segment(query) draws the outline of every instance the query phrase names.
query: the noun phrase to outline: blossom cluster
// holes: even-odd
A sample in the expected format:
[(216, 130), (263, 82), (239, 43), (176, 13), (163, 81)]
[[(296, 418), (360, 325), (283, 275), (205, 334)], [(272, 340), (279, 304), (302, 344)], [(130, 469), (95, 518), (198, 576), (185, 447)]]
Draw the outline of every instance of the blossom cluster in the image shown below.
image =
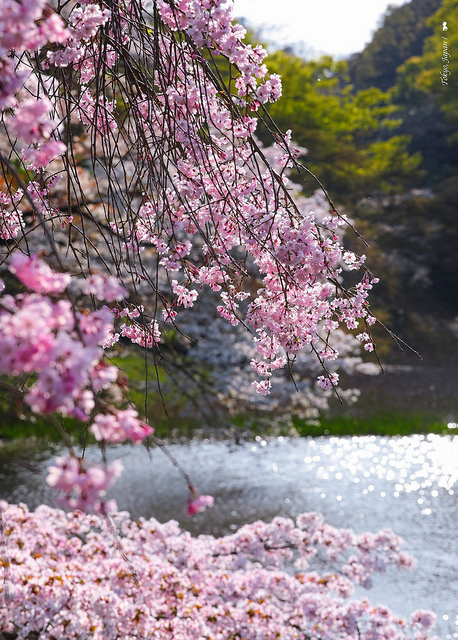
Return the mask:
[[(94, 44), (94, 37), (110, 16), (109, 9), (101, 9), (97, 2), (74, 6), (67, 20), (53, 11), (44, 0), (0, 0), (0, 67), (1, 71), (0, 110), (11, 109), (13, 115), (8, 115), (4, 120), (10, 139), (16, 138), (14, 149), (19, 145), (20, 151), (18, 158), (22, 160), (25, 169), (41, 173), (42, 183), (39, 193), (33, 180), (29, 180), (28, 199), (32, 199), (35, 207), (45, 214), (53, 211), (48, 207), (47, 196), (53, 185), (53, 179), (47, 179), (43, 172), (51, 162), (67, 152), (67, 145), (59, 139), (63, 117), (63, 106), (59, 99), (59, 90), (53, 78), (46, 73), (47, 69), (54, 67), (66, 67), (71, 64), (80, 71), (86, 82), (94, 78), (98, 47)], [(16, 206), (24, 194), (23, 189), (13, 190), (10, 185), (7, 193), (0, 193), (1, 204), (10, 206), (0, 210), (0, 238), (7, 239), (17, 237), (24, 227), (21, 210)], [(79, 117), (82, 122), (93, 123), (103, 132), (116, 126), (111, 116), (112, 105), (105, 100), (99, 105), (88, 89), (82, 88), (79, 100)], [(52, 48), (46, 54), (46, 58), (39, 69), (33, 65), (31, 56), (51, 44)], [(114, 63), (113, 50), (106, 53), (110, 64)]]
[[(104, 361), (104, 345), (112, 342), (114, 315), (107, 306), (94, 311), (76, 309), (70, 297), (64, 297), (71, 280), (70, 274), (56, 272), (45, 262), (36, 256), (29, 257), (21, 253), (14, 253), (10, 260), (9, 270), (30, 291), (13, 296), (6, 292), (4, 283), (0, 280), (0, 339), (3, 355), (0, 365), (0, 374), (19, 377), (34, 374), (33, 382), (23, 385), (27, 390), (23, 399), (36, 414), (58, 413), (74, 417), (85, 422), (93, 418), (89, 429), (97, 440), (106, 443), (117, 443), (129, 440), (137, 444), (152, 433), (153, 429), (139, 419), (137, 411), (132, 408), (120, 409), (103, 403), (102, 392), (118, 382), (118, 369)], [(104, 511), (112, 510), (117, 505), (103, 501), (106, 491), (123, 470), (120, 464), (89, 467), (72, 452), (67, 456), (58, 459), (50, 470), (47, 483), (61, 491), (60, 502), (67, 507), (87, 510)], [(124, 295), (124, 289), (114, 277), (105, 279), (97, 274), (82, 284), (82, 290), (110, 302)]]
[[(281, 96), (281, 80), (266, 69), (264, 48), (244, 43), (245, 30), (232, 22), (231, 5), (222, 0), (157, 1), (153, 15), (147, 2), (128, 0), (115, 10), (89, 0), (66, 3), (59, 16), (44, 0), (0, 0), (0, 64), (3, 73), (0, 100), (11, 154), (0, 157), (4, 178), (0, 193), (0, 236), (7, 241), (5, 263), (30, 292), (2, 295), (0, 332), (6, 346), (1, 372), (11, 377), (31, 374), (24, 398), (35, 413), (61, 413), (86, 421), (93, 435), (102, 442), (140, 441), (151, 431), (130, 408), (103, 405), (104, 392), (116, 383), (117, 371), (104, 361), (103, 350), (122, 336), (143, 347), (159, 349), (163, 323), (177, 323), (178, 311), (192, 309), (204, 287), (217, 294), (216, 312), (233, 326), (242, 323), (252, 331), (257, 352), (250, 365), (260, 379), (253, 384), (261, 396), (270, 392), (274, 371), (291, 366), (301, 352), (313, 352), (323, 369), (317, 383), (328, 391), (337, 384), (338, 374), (326, 366), (340, 355), (330, 337), (342, 328), (354, 329), (362, 324), (365, 349), (373, 348), (369, 327), (375, 322), (366, 300), (375, 280), (364, 267), (364, 258), (344, 249), (340, 241), (345, 220), (334, 209), (324, 219), (301, 207), (292, 196), (288, 173), (301, 152), (293, 147), (290, 133), (276, 133), (272, 160), (253, 135), (265, 104)], [(89, 160), (95, 188), (90, 197), (85, 193), (80, 178)], [(343, 287), (342, 272), (365, 270), (352, 289)], [(81, 277), (87, 280), (78, 292), (91, 298), (87, 307), (69, 291)], [(43, 246), (58, 272), (35, 255)], [(77, 458), (78, 479), (89, 471)], [(254, 271), (257, 293), (246, 282)], [(156, 261), (155, 271), (146, 266), (151, 253)], [(224, 64), (230, 71), (227, 83), (223, 79)], [(78, 160), (87, 140), (91, 148)], [(101, 300), (114, 303), (112, 309), (100, 305)]]
[[(176, 53), (165, 38), (157, 42), (167, 63), (167, 83), (158, 82), (154, 104), (144, 100), (139, 106), (140, 121), (152, 149), (160, 140), (168, 154), (169, 179), (158, 194), (145, 192), (125, 248), (142, 252), (148, 243), (155, 247), (162, 267), (171, 274), (172, 309), (164, 307), (164, 319), (174, 321), (178, 308), (192, 308), (204, 284), (220, 294), (219, 314), (234, 326), (242, 321), (252, 328), (259, 356), (252, 367), (263, 380), (254, 384), (260, 394), (270, 393), (272, 372), (292, 362), (300, 351), (313, 350), (323, 366), (324, 374), (318, 381), (326, 389), (337, 385), (338, 376), (327, 371), (326, 362), (339, 356), (336, 351), (328, 348), (327, 336), (342, 326), (352, 329), (363, 323), (365, 329), (376, 321), (368, 307), (367, 295), (377, 281), (366, 270), (352, 292), (343, 289), (341, 275), (343, 270), (356, 270), (363, 267), (365, 256), (358, 256), (340, 246), (339, 229), (346, 222), (335, 211), (323, 221), (318, 221), (313, 212), (301, 210), (290, 196), (287, 172), (299, 152), (292, 147), (290, 132), (277, 142), (275, 163), (267, 163), (253, 151), (253, 135), (257, 123), (256, 118), (247, 115), (247, 104), (257, 110), (260, 104), (279, 98), (277, 79), (268, 75), (263, 60), (266, 53), (243, 43), (244, 29), (231, 23), (230, 8), (223, 2), (189, 1), (182, 3), (158, 2), (162, 18), (172, 30), (184, 32), (188, 38)], [(223, 100), (218, 85), (208, 82), (203, 69), (195, 64), (196, 51), (205, 46), (213, 57), (224, 58), (234, 67), (236, 94), (230, 85)], [(251, 296), (243, 289), (247, 259), (253, 263), (260, 279), (261, 287), (246, 309), (241, 303)], [(179, 144), (180, 154), (167, 147), (166, 141), (173, 139)], [(120, 233), (127, 225), (123, 226), (112, 226)], [(373, 345), (369, 341), (365, 346), (368, 351)]]
[(10, 260), (10, 270), (31, 291), (13, 296), (4, 292), (0, 299), (0, 334), (3, 351), (0, 372), (10, 376), (35, 373), (36, 379), (25, 397), (26, 401), (36, 413), (46, 414), (56, 412), (86, 420), (95, 406), (94, 392), (104, 389), (117, 379), (117, 369), (112, 366), (101, 366), (103, 355), (102, 343), (106, 341), (113, 328), (113, 316), (108, 308), (88, 313), (75, 312), (70, 300), (62, 299), (55, 300), (49, 296), (63, 293), (70, 281), (70, 274), (54, 272), (46, 263), (35, 256), (29, 257), (16, 252)]
[[(434, 614), (416, 610), (408, 621), (395, 616), (384, 606), (371, 604), (368, 599), (351, 599), (354, 583), (367, 582), (369, 577), (391, 565), (407, 569), (411, 562), (400, 549), (400, 540), (389, 531), (359, 535), (327, 525), (317, 513), (302, 514), (295, 520), (277, 517), (270, 523), (257, 521), (221, 538), (204, 535), (195, 538), (180, 529), (175, 521), (162, 524), (154, 519), (132, 521), (125, 512), (113, 514), (111, 520), (78, 512), (67, 513), (44, 506), (31, 513), (24, 504), (16, 506), (1, 502), (0, 506), (6, 534), (2, 565), (8, 568), (7, 578), (0, 587), (5, 597), (0, 600), (0, 632), (18, 640), (32, 636), (45, 640), (58, 637), (68, 640), (87, 637), (97, 640), (120, 637), (189, 640), (199, 638), (243, 639), (278, 638), (285, 640), (433, 640), (428, 630), (434, 623)], [(320, 557), (334, 564), (332, 571), (316, 571), (312, 562)], [(116, 526), (120, 536), (114, 549), (113, 531)]]
[[(209, 2), (198, 0), (188, 0), (178, 3), (170, 3), (165, 0), (159, 0), (158, 5), (163, 20), (171, 29), (185, 32), (197, 47), (209, 49), (218, 55), (223, 55), (230, 63), (236, 67), (240, 74), (235, 81), (238, 96), (255, 99), (253, 103), (257, 109), (257, 103), (275, 102), (281, 95), (281, 80), (277, 74), (269, 74), (266, 66), (263, 62), (268, 52), (260, 45), (253, 46), (242, 43), (247, 31), (241, 24), (233, 24), (232, 6), (224, 0), (213, 0)], [(235, 134), (245, 138), (253, 124), (248, 118), (239, 124), (240, 130)]]
[[(71, 3), (63, 19), (43, 4), (3, 0), (10, 20), (2, 22), (3, 54), (8, 61), (12, 50), (19, 61), (13, 73), (20, 75), (21, 65), (28, 68), (21, 82), (11, 81), (7, 105), (14, 109), (5, 122), (10, 132), (26, 145), (21, 152), (26, 168), (40, 172), (40, 181), (31, 179), (25, 190), (10, 188), (1, 197), (0, 233), (5, 240), (17, 237), (26, 229), (19, 203), (32, 202), (34, 211), (50, 222), (62, 214), (50, 203), (55, 179), (44, 172), (52, 160), (65, 152), (66, 145), (57, 139), (61, 121), (86, 125), (94, 146), (93, 155), (119, 146), (118, 126), (122, 126), (122, 135), (136, 141), (137, 151), (127, 148), (138, 176), (146, 172), (140, 204), (133, 199), (114, 220), (109, 220), (113, 198), (100, 188), (99, 197), (107, 201), (105, 216), (122, 249), (110, 257), (131, 277), (152, 282), (152, 276), (143, 269), (139, 253), (152, 246), (168, 280), (147, 322), (126, 321), (120, 334), (145, 347), (158, 346), (163, 322), (175, 322), (178, 309), (193, 307), (203, 286), (219, 292), (218, 313), (234, 326), (242, 321), (252, 329), (258, 354), (251, 366), (262, 380), (254, 383), (259, 394), (269, 394), (274, 370), (291, 365), (300, 351), (313, 351), (324, 369), (318, 383), (325, 389), (337, 386), (338, 376), (327, 368), (327, 362), (339, 354), (329, 347), (328, 336), (342, 326), (353, 329), (363, 323), (364, 335), (375, 320), (369, 310), (367, 297), (376, 280), (366, 271), (351, 291), (342, 287), (342, 271), (363, 269), (364, 259), (341, 247), (339, 228), (346, 223), (336, 211), (320, 222), (313, 212), (302, 210), (291, 196), (287, 174), (301, 152), (292, 146), (291, 132), (276, 137), (274, 162), (267, 158), (254, 137), (260, 107), (282, 95), (280, 79), (265, 66), (266, 50), (244, 43), (245, 28), (232, 22), (231, 5), (221, 0), (188, 0), (178, 3), (161, 0), (153, 17), (151, 53), (155, 63), (140, 70), (135, 45), (144, 26), (138, 15), (148, 16), (147, 6), (132, 0), (117, 14), (92, 2)], [(69, 67), (78, 81), (64, 100), (57, 81), (58, 74)], [(226, 87), (203, 61), (206, 54), (216, 70), (221, 60), (231, 67), (231, 78)], [(51, 39), (53, 44), (46, 54), (47, 76), (26, 54), (43, 48)], [(245, 289), (247, 261), (255, 268), (260, 286), (256, 295)], [(120, 159), (103, 168), (108, 177)], [(19, 19), (27, 20), (28, 30), (19, 30)], [(364, 342), (366, 351), (374, 349), (370, 337)], [(76, 107), (65, 117), (69, 100)], [(116, 68), (120, 86), (112, 79)]]
[[(65, 152), (66, 144), (54, 138), (59, 123), (51, 115), (54, 111), (54, 106), (46, 96), (33, 95), (33, 90), (21, 94), (20, 90), (29, 85), (36, 87), (36, 77), (31, 77), (30, 70), (22, 59), (23, 53), (37, 51), (45, 46), (48, 42), (63, 43), (68, 39), (69, 33), (62, 18), (55, 13), (45, 11), (45, 0), (25, 0), (18, 2), (11, 0), (2, 0), (0, 19), (0, 54), (2, 77), (0, 96), (0, 108), (14, 108), (14, 113), (5, 121), (11, 133), (28, 145), (22, 148), (23, 159), (30, 168), (39, 169), (45, 167), (54, 159)], [(11, 51), (15, 51), (18, 61), (10, 55)]]
[(47, 481), (48, 485), (60, 491), (55, 501), (65, 507), (88, 512), (92, 511), (105, 514), (117, 509), (115, 500), (105, 501), (105, 495), (107, 491), (121, 474), (123, 469), (122, 461), (116, 460), (111, 464), (103, 466), (97, 465), (89, 466), (84, 460), (73, 455), (57, 457), (54, 464), (50, 466)]

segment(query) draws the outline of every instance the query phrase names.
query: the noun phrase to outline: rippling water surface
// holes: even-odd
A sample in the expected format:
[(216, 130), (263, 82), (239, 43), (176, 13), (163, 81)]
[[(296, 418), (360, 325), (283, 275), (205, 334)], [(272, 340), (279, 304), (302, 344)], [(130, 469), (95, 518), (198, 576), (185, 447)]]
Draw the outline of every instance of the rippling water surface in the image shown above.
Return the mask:
[[(441, 640), (458, 639), (458, 436), (419, 435), (399, 438), (367, 437), (296, 439), (279, 438), (238, 444), (223, 442), (192, 442), (187, 445), (170, 445), (169, 452), (189, 474), (198, 490), (215, 496), (215, 507), (190, 519), (185, 517), (186, 485), (177, 468), (156, 448), (148, 454), (143, 447), (118, 446), (109, 455), (123, 458), (125, 472), (112, 493), (121, 509), (128, 510), (132, 516), (153, 516), (162, 521), (173, 518), (195, 534), (202, 532), (218, 535), (232, 531), (242, 524), (257, 519), (270, 519), (276, 515), (294, 516), (304, 511), (321, 511), (330, 524), (362, 531), (389, 527), (405, 540), (405, 550), (416, 557), (419, 566), (412, 572), (389, 571), (386, 575), (375, 578), (374, 587), (368, 594), (372, 601), (388, 605), (393, 611), (405, 616), (415, 609), (432, 608), (438, 615), (437, 633)], [(12, 502), (24, 501), (33, 507), (42, 502), (53, 504), (52, 494), (44, 485), (45, 463), (39, 462), (39, 473), (32, 475), (23, 468), (0, 467), (0, 495)], [(99, 457), (96, 449), (89, 451), (90, 456)]]

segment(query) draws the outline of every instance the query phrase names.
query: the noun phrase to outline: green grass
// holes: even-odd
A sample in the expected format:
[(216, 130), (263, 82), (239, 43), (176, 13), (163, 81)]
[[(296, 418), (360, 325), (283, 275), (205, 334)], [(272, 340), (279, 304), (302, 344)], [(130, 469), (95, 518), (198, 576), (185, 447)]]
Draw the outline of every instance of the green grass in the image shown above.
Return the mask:
[[(0, 438), (7, 440), (18, 439), (39, 438), (54, 443), (62, 442), (62, 437), (61, 433), (49, 419), (43, 416), (36, 416), (28, 412), (19, 414), (8, 411), (4, 411), (4, 407), (0, 407)], [(73, 418), (59, 418), (60, 427), (67, 433), (72, 440), (79, 439), (83, 432), (82, 423)]]
[[(126, 383), (124, 402), (128, 400), (135, 405), (142, 420), (146, 415), (158, 438), (175, 440), (212, 435), (219, 437), (238, 435), (245, 437), (252, 435), (283, 435), (318, 436), (379, 435), (390, 436), (420, 433), (452, 433), (446, 423), (456, 417), (450, 391), (433, 402), (418, 387), (416, 395), (401, 387), (402, 378), (382, 387), (376, 386), (384, 383), (382, 376), (370, 381), (361, 381), (362, 387), (366, 385), (359, 402), (347, 408), (336, 401), (329, 412), (320, 416), (319, 421), (311, 422), (293, 415), (282, 417), (246, 411), (231, 416), (214, 401), (208, 386), (185, 382), (182, 374), (174, 378), (166, 369), (167, 362), (155, 363), (152, 354), (132, 347), (126, 348), (119, 346), (110, 362), (118, 367)], [(18, 403), (15, 394), (4, 391), (0, 395), (0, 438), (7, 440), (36, 437), (52, 443), (61, 442), (61, 435), (48, 418), (33, 415), (23, 403)], [(57, 418), (74, 443), (88, 439), (87, 425), (71, 418)], [(201, 381), (205, 382), (207, 371), (197, 371)], [(146, 363), (148, 375), (144, 375)]]
[[(371, 435), (394, 436), (400, 435), (405, 436), (420, 433), (435, 433), (439, 434), (454, 433), (447, 425), (447, 421), (428, 419), (422, 414), (396, 413), (374, 415), (366, 417), (336, 416), (324, 416), (314, 424), (294, 416), (287, 422), (282, 423), (275, 420), (246, 413), (239, 414), (227, 423), (227, 428), (219, 434), (224, 435), (239, 433), (244, 436), (261, 434), (268, 435), (288, 435), (292, 433), (302, 436), (356, 436)], [(21, 418), (12, 416), (6, 417), (3, 413), (0, 417), (0, 431), (2, 439), (27, 439), (32, 437), (54, 443), (62, 442), (61, 435), (46, 418), (32, 416)], [(202, 420), (197, 413), (186, 417), (174, 415), (178, 407), (167, 417), (163, 415), (151, 423), (155, 430), (155, 435), (162, 439), (188, 439), (205, 436), (209, 433), (202, 424)], [(63, 426), (74, 443), (80, 441), (87, 436), (86, 426), (75, 420), (66, 418), (62, 420)]]
[(427, 417), (423, 413), (391, 412), (363, 417), (356, 417), (343, 415), (329, 417), (324, 415), (316, 425), (310, 425), (303, 420), (292, 417), (292, 421), (295, 429), (300, 436), (318, 436), (322, 435), (341, 436), (353, 435), (357, 436), (370, 435), (393, 436), (404, 436), (421, 433), (435, 433), (442, 434), (451, 432), (445, 420), (438, 420), (431, 416)]

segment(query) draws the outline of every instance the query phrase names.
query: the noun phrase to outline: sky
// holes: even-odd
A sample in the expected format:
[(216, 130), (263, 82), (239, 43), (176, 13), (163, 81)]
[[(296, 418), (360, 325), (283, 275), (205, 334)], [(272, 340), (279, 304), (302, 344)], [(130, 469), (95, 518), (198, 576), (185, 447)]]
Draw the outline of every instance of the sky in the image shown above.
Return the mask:
[(234, 0), (234, 16), (246, 18), (248, 26), (261, 30), (261, 36), (265, 41), (274, 42), (282, 46), (289, 44), (303, 43), (301, 54), (308, 58), (325, 54), (330, 54), (336, 57), (346, 57), (363, 49), (365, 44), (369, 42), (373, 33), (379, 25), (379, 20), (389, 5), (399, 6), (406, 3), (405, 0)]

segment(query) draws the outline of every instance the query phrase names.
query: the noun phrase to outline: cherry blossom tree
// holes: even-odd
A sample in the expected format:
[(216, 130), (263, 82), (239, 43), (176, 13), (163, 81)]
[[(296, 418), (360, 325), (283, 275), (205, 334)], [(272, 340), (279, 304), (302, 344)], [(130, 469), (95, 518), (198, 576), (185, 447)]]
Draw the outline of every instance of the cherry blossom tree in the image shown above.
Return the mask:
[[(9, 578), (4, 581), (0, 628), (6, 638), (158, 637), (209, 638), (408, 638), (424, 638), (432, 616), (418, 613), (411, 628), (366, 603), (344, 604), (351, 590), (346, 577), (278, 573), (281, 562), (295, 552), (305, 561), (315, 544), (323, 544), (332, 560), (354, 545), (358, 554), (347, 559), (342, 572), (362, 582), (387, 563), (406, 564), (391, 536), (367, 540), (329, 529), (305, 516), (297, 526), (288, 520), (250, 526), (233, 539), (194, 541), (171, 525), (137, 524), (116, 515), (121, 537), (111, 536), (116, 505), (104, 496), (122, 470), (121, 462), (91, 466), (66, 436), (60, 416), (77, 418), (100, 444), (142, 441), (154, 432), (149, 419), (129, 403), (118, 370), (106, 356), (120, 337), (150, 350), (159, 360), (164, 329), (179, 326), (180, 313), (193, 307), (206, 288), (211, 291), (220, 318), (251, 333), (255, 350), (250, 365), (258, 377), (252, 385), (260, 396), (269, 395), (275, 370), (292, 370), (301, 353), (311, 352), (321, 369), (317, 384), (329, 391), (338, 385), (338, 374), (331, 365), (339, 356), (335, 338), (341, 330), (361, 328), (359, 338), (368, 352), (374, 349), (370, 328), (375, 322), (366, 298), (376, 280), (364, 265), (365, 258), (342, 248), (342, 229), (349, 224), (327, 197), (328, 212), (319, 216), (304, 207), (288, 180), (289, 169), (306, 172), (289, 132), (281, 133), (270, 119), (265, 106), (281, 97), (281, 78), (267, 71), (264, 48), (244, 43), (245, 28), (232, 22), (231, 4), (220, 0), (140, 0), (90, 1), (0, 0), (0, 106), (2, 110), (0, 198), (1, 280), (0, 309), (1, 374), (33, 412), (49, 416), (67, 444), (69, 453), (57, 459), (49, 470), (48, 483), (60, 491), (58, 501), (75, 515), (42, 509), (31, 515), (24, 507), (2, 506), (2, 542), (11, 560), (1, 559)], [(190, 496), (188, 511), (191, 515), (212, 505), (212, 496), (200, 496), (186, 475)], [(87, 616), (85, 580), (99, 585), (94, 615)], [(268, 153), (254, 135), (260, 121), (271, 130), (273, 147)], [(126, 568), (109, 554), (101, 535), (115, 541)], [(352, 287), (344, 287), (342, 270), (360, 272)], [(139, 582), (150, 599), (140, 602), (134, 592)], [(81, 515), (92, 510), (103, 518)]]
[[(125, 512), (114, 515), (112, 522), (77, 512), (64, 513), (41, 505), (33, 514), (24, 506), (3, 506), (9, 534), (9, 560), (11, 564), (6, 605), (0, 602), (0, 627), (7, 638), (114, 638), (247, 639), (274, 638), (310, 640), (363, 639), (426, 639), (435, 617), (430, 612), (416, 611), (407, 622), (391, 614), (384, 606), (372, 606), (367, 599), (349, 600), (355, 584), (369, 584), (372, 575), (391, 565), (409, 569), (413, 561), (401, 551), (399, 539), (389, 531), (358, 535), (326, 525), (319, 514), (304, 514), (293, 520), (277, 517), (270, 524), (255, 522), (226, 537), (216, 539), (210, 536), (194, 538), (179, 529), (176, 522), (162, 524), (153, 519), (133, 522)], [(114, 552), (111, 527), (113, 523), (122, 534), (122, 565)], [(325, 560), (331, 571), (319, 574), (313, 567), (313, 562)], [(295, 572), (281, 570), (285, 566), (294, 564)]]
[[(4, 241), (3, 267), (25, 287), (2, 293), (0, 334), (6, 350), (0, 371), (11, 378), (29, 376), (21, 388), (24, 401), (35, 413), (72, 416), (88, 424), (89, 431), (101, 442), (140, 441), (152, 432), (147, 414), (140, 419), (134, 408), (112, 401), (111, 388), (119, 383), (117, 369), (106, 361), (105, 352), (121, 337), (153, 351), (159, 359), (164, 326), (177, 326), (180, 311), (192, 308), (205, 288), (212, 292), (217, 314), (232, 326), (241, 325), (252, 334), (254, 348), (250, 366), (259, 378), (252, 385), (261, 396), (269, 395), (275, 370), (290, 370), (302, 352), (312, 353), (322, 369), (317, 382), (325, 391), (336, 387), (339, 378), (331, 363), (340, 356), (334, 338), (344, 328), (364, 327), (359, 335), (368, 351), (374, 349), (369, 327), (375, 322), (366, 298), (376, 279), (363, 267), (364, 259), (341, 247), (341, 229), (347, 223), (330, 202), (326, 216), (306, 209), (288, 179), (289, 168), (307, 171), (298, 160), (300, 151), (291, 144), (291, 132), (282, 134), (269, 119), (265, 106), (281, 95), (281, 78), (267, 71), (264, 48), (244, 43), (245, 29), (233, 23), (229, 4), (212, 0), (176, 2), (68, 3), (56, 4), (2, 1), (1, 29), (3, 134), (0, 233)], [(264, 150), (254, 135), (259, 118), (272, 129), (273, 150)], [(62, 462), (62, 476), (76, 466), (86, 479), (91, 474), (73, 450)], [(342, 282), (342, 269), (363, 271), (359, 281), (349, 290)], [(99, 510), (103, 504), (87, 488), (83, 492)], [(74, 496), (65, 502), (74, 508), (89, 507)], [(107, 483), (118, 475), (106, 469)], [(253, 293), (251, 273), (260, 287)], [(60, 487), (69, 496), (68, 483)], [(57, 474), (51, 481), (60, 486)]]

